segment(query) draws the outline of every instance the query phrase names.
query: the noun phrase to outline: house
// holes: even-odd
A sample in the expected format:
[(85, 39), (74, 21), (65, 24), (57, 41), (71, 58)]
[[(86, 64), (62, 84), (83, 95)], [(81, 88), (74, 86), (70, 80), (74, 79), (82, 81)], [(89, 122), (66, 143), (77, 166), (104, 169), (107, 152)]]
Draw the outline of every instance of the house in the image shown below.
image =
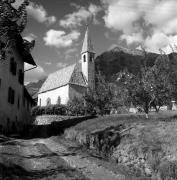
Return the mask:
[[(11, 131), (12, 127), (18, 130), (21, 127), (29, 122), (31, 118), (30, 113), (30, 109), (33, 103), (29, 95), (24, 86), (24, 62), (35, 66), (36, 65), (30, 53), (29, 48), (31, 48), (31, 44), (27, 41), (22, 39), (21, 33), (25, 26), (26, 19), (25, 6), (28, 5), (24, 2), (19, 8), (22, 8), (22, 12), (15, 9), (11, 6), (10, 2), (2, 1), (4, 2), (0, 2), (1, 9), (0, 10), (1, 14), (0, 21), (0, 130)], [(21, 20), (21, 24), (17, 23), (16, 20)], [(7, 11), (9, 13), (3, 13)]]
[(75, 97), (81, 97), (86, 91), (88, 87), (94, 89), (95, 85), (95, 63), (94, 61), (95, 53), (91, 40), (89, 33), (89, 29), (87, 25), (81, 53), (81, 61), (77, 63), (64, 68), (57, 71), (49, 75), (48, 77), (40, 89), (38, 95), (38, 106), (46, 106), (52, 104), (67, 104), (67, 102)]

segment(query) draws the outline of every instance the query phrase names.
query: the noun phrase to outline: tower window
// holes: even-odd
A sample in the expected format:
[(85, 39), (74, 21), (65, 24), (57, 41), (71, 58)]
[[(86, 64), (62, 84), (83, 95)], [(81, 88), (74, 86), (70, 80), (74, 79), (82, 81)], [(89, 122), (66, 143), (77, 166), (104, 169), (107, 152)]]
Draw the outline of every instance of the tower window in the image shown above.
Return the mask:
[(90, 62), (92, 62), (94, 58), (94, 55), (92, 53), (90, 56)]
[(86, 55), (83, 56), (83, 61), (86, 62)]

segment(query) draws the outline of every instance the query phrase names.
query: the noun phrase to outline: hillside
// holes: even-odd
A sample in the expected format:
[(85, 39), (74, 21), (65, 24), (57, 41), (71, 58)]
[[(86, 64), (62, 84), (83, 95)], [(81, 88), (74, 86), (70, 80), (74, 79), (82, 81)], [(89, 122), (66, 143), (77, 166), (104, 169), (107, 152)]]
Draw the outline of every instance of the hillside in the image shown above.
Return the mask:
[[(117, 46), (110, 50), (105, 52), (98, 56), (97, 57), (95, 61), (96, 63), (96, 69), (97, 71), (101, 71), (108, 81), (114, 81), (114, 76), (119, 72), (122, 70), (126, 69), (130, 72), (134, 74), (138, 73), (142, 64), (143, 66), (144, 52), (140, 50), (132, 50)], [(157, 59), (158, 54), (152, 53), (147, 53), (147, 64), (148, 66), (152, 66), (154, 64), (156, 57)]]
[(44, 79), (40, 80), (37, 82), (32, 82), (26, 85), (26, 87), (28, 91), (33, 98), (36, 98), (37, 94), (37, 93), (46, 79), (45, 77)]

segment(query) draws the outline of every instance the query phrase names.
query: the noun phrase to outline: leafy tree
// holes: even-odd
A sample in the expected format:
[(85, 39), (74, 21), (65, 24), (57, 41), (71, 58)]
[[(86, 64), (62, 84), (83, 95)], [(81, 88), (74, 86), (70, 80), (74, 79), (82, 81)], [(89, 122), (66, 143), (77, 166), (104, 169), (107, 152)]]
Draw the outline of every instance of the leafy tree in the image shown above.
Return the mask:
[(147, 67), (144, 63), (144, 65), (141, 69), (140, 73), (136, 76), (131, 74), (126, 71), (120, 73), (118, 79), (118, 81), (122, 90), (122, 91), (126, 91), (125, 101), (130, 102), (132, 102), (134, 106), (138, 106), (142, 107), (148, 118), (149, 109), (153, 106), (157, 112), (161, 106), (167, 104), (169, 100), (169, 96), (171, 95), (171, 84), (169, 78), (170, 78), (171, 70), (169, 67), (169, 63), (167, 58), (165, 57), (163, 58), (159, 56), (156, 61), (154, 66), (150, 67)]
[(113, 98), (113, 94), (111, 85), (105, 81), (105, 79), (99, 72), (96, 76), (96, 84), (95, 89), (88, 89), (88, 90), (84, 97), (86, 105), (86, 106), (90, 107), (90, 106), (99, 114), (103, 115), (108, 110), (109, 112), (110, 108), (111, 110), (112, 104), (111, 102)]
[(80, 115), (84, 115), (85, 113), (85, 109), (84, 100), (82, 98), (74, 97), (73, 99), (69, 100), (68, 105), (67, 103), (68, 115), (78, 115), (76, 116)]

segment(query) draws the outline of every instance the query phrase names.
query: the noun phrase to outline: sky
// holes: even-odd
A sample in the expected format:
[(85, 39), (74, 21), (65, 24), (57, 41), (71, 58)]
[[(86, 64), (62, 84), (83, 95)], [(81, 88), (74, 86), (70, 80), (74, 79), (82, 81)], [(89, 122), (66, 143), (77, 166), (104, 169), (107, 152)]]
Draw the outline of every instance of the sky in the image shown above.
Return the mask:
[[(27, 9), (28, 15), (28, 23), (22, 35), (26, 39), (30, 41), (35, 39), (36, 43), (34, 48), (31, 53), (38, 66), (36, 69), (26, 72), (25, 77), (26, 82), (36, 81), (59, 69), (79, 61), (82, 44), (86, 28), (86, 23), (90, 24), (89, 28), (95, 50), (97, 55), (118, 45), (128, 48), (135, 49), (139, 49), (142, 47), (149, 51), (158, 53), (160, 48), (167, 53), (177, 49), (174, 48), (177, 43), (177, 0), (97, 0), (30, 0), (30, 4)], [(23, 0), (16, 0), (17, 1), (14, 5), (16, 8)], [(25, 65), (26, 69), (30, 68), (30, 65)], [(173, 47), (172, 49), (169, 45)]]

